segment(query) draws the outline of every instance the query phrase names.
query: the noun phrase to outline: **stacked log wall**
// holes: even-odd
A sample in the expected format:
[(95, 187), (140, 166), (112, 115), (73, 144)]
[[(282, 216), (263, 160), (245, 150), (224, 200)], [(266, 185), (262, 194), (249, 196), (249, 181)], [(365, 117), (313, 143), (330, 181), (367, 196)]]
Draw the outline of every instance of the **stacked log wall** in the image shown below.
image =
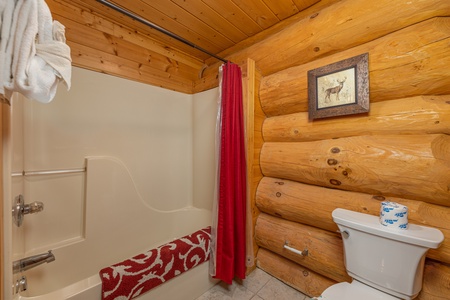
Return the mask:
[[(260, 212), (256, 222), (255, 239), (258, 246), (258, 266), (309, 296), (317, 296), (333, 283), (352, 280), (345, 271), (342, 240), (330, 213), (336, 208), (344, 208), (375, 216), (379, 215), (380, 202), (387, 199), (409, 206), (409, 223), (439, 228), (446, 238), (439, 248), (428, 251), (424, 271), (423, 288), (417, 299), (449, 299), (450, 290), (450, 73), (446, 66), (450, 65), (450, 11), (439, 5), (434, 15), (430, 6), (429, 15), (412, 23), (406, 20), (401, 28), (395, 28), (373, 40), (357, 40), (360, 44), (352, 44), (300, 63), (298, 58), (288, 65), (289, 58), (276, 65), (277, 56), (273, 54), (267, 67), (268, 58), (255, 61), (263, 71), (259, 93), (260, 104), (266, 117), (262, 126), (263, 143), (261, 148), (259, 162), (263, 176), (256, 190), (256, 204)], [(307, 71), (357, 55), (369, 53), (370, 113), (314, 120), (308, 118)], [(308, 249), (308, 256), (302, 256), (283, 248), (286, 243), (299, 250)], [(329, 33), (316, 31), (310, 39), (321, 40)], [(371, 13), (365, 10), (361, 12), (367, 19), (367, 27), (370, 27)], [(400, 8), (409, 5), (407, 1), (394, 2)], [(326, 13), (343, 4), (350, 0), (326, 8)], [(277, 38), (278, 45), (283, 45), (282, 35)], [(311, 30), (305, 20), (305, 33)], [(277, 66), (271, 74), (268, 65)], [(292, 51), (281, 48), (282, 54)], [(303, 58), (301, 48), (297, 55)], [(286, 67), (279, 71), (280, 64)]]

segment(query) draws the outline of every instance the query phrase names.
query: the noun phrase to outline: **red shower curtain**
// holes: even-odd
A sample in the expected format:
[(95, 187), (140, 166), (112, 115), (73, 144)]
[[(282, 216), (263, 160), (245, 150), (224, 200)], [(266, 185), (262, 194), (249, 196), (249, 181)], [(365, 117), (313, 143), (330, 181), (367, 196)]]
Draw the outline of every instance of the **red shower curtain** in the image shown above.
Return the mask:
[(215, 277), (231, 285), (233, 277), (244, 279), (246, 268), (245, 260), (246, 256), (245, 228), (246, 220), (246, 169), (245, 144), (242, 95), (242, 77), (240, 67), (228, 61), (223, 67), (221, 94), (222, 94), (221, 108), (222, 112), (221, 121), (220, 150), (219, 169), (217, 231), (216, 240), (216, 270)]

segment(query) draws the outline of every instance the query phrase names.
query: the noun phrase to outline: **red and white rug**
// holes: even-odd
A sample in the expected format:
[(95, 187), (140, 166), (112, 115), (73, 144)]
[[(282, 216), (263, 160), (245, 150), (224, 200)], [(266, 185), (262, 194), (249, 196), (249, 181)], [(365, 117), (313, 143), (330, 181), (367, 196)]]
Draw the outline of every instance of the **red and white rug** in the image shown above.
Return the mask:
[(127, 300), (132, 299), (184, 272), (208, 260), (210, 255), (210, 240), (211, 228), (207, 227), (192, 234), (183, 237), (111, 266), (103, 269), (99, 272), (102, 282), (102, 300)]

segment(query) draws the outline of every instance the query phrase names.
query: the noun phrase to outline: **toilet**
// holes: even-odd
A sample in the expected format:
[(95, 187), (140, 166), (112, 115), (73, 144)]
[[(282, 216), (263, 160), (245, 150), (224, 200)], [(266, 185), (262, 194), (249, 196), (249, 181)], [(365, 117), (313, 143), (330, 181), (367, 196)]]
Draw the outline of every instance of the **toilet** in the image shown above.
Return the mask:
[(338, 226), (342, 236), (344, 251), (344, 261), (347, 272), (353, 279), (351, 283), (344, 282), (333, 285), (326, 289), (318, 299), (323, 300), (385, 300), (414, 299), (419, 293), (422, 287), (422, 281), (425, 255), (428, 250), (438, 248), (444, 239), (443, 233), (439, 229), (412, 224), (405, 230), (388, 228), (380, 224), (379, 217), (338, 208), (332, 212), (333, 220)]

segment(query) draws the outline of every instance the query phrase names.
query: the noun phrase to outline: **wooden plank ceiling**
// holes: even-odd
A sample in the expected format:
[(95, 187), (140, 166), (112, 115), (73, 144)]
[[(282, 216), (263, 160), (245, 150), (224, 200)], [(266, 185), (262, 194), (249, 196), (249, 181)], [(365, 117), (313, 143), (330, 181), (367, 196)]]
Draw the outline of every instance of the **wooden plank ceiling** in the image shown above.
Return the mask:
[[(146, 25), (132, 19), (94, 0), (47, 0), (54, 19), (66, 25), (66, 38), (72, 52), (73, 65), (162, 87), (186, 93), (198, 92), (194, 89), (195, 82), (199, 78), (204, 67), (216, 63), (216, 59), (196, 49), (186, 45)], [(187, 40), (212, 53), (225, 57), (247, 46), (251, 37), (262, 36), (281, 22), (290, 23), (286, 20), (321, 0), (121, 0), (112, 0), (111, 2)]]

